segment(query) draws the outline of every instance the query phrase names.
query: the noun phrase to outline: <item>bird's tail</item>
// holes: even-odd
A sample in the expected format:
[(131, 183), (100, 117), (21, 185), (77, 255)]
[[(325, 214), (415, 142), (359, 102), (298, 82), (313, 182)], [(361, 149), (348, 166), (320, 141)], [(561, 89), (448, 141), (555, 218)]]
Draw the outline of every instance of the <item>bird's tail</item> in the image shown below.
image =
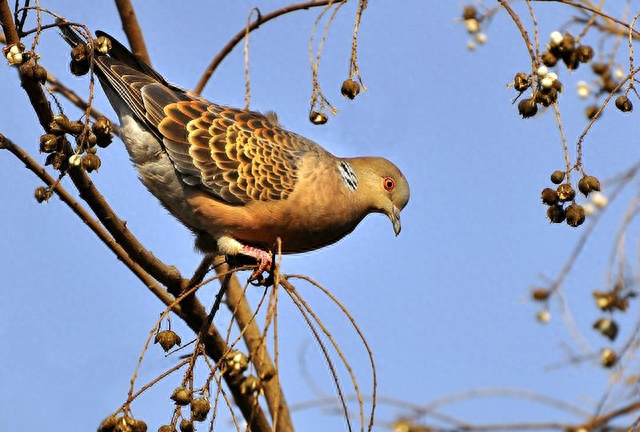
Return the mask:
[[(130, 67), (150, 77), (163, 84), (168, 85), (164, 78), (154, 70), (154, 69), (138, 56), (132, 52), (116, 39), (105, 32), (101, 31), (96, 31), (96, 38), (104, 37), (109, 39), (111, 46), (106, 55), (106, 56)], [(80, 35), (71, 25), (60, 25), (60, 29), (64, 40), (71, 46), (74, 47), (80, 44), (87, 42), (85, 38)], [(95, 59), (95, 63), (98, 67), (98, 73), (102, 67), (106, 66), (100, 60), (101, 55), (97, 55)]]

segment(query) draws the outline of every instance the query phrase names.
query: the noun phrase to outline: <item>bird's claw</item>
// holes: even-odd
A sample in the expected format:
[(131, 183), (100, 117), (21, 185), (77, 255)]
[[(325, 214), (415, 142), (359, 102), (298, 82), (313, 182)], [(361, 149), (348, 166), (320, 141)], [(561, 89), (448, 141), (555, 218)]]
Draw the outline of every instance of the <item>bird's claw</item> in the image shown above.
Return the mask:
[[(271, 273), (273, 262), (272, 253), (256, 248), (250, 246), (244, 245), (239, 253), (254, 258), (257, 262), (258, 266), (250, 276), (249, 281), (252, 285), (260, 286), (261, 285), (268, 286), (273, 279), (273, 275)], [(266, 270), (269, 274), (266, 278), (262, 275)]]

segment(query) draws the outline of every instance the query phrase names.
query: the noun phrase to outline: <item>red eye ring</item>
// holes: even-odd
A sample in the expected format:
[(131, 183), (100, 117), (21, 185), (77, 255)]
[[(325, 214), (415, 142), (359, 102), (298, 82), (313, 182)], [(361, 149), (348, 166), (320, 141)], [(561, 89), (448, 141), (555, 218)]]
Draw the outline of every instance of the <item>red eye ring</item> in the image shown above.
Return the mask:
[(383, 185), (385, 189), (386, 190), (390, 192), (395, 188), (395, 181), (390, 177), (385, 177), (383, 180)]

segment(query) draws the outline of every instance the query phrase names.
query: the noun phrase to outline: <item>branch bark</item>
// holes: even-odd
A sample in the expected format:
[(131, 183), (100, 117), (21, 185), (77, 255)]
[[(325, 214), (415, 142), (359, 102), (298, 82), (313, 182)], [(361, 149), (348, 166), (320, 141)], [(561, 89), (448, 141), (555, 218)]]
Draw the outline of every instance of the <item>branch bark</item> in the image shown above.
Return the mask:
[(116, 5), (121, 19), (123, 29), (126, 35), (133, 53), (140, 57), (142, 59), (149, 65), (151, 65), (151, 61), (146, 46), (141, 29), (134, 10), (130, 0), (115, 0)]
[[(251, 359), (259, 376), (263, 379), (263, 387), (266, 399), (272, 419), (277, 418), (276, 428), (278, 432), (293, 431), (293, 424), (288, 406), (278, 380), (272, 378), (278, 373), (262, 341), (262, 335), (256, 321), (252, 320), (253, 312), (247, 301), (237, 277), (233, 277), (229, 282), (227, 289), (226, 303), (230, 311), (235, 313), (234, 317), (240, 330), (244, 329), (243, 338), (251, 355)], [(219, 259), (215, 268), (219, 275), (228, 272), (228, 264), (222, 264)]]

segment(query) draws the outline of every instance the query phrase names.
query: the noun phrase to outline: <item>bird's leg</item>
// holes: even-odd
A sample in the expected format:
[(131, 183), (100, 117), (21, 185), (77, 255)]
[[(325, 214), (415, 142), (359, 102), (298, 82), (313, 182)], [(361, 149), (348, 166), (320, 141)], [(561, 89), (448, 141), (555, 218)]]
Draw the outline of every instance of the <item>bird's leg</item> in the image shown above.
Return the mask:
[(262, 277), (262, 273), (270, 270), (273, 262), (271, 253), (248, 245), (243, 245), (239, 253), (247, 256), (255, 258), (258, 264), (258, 268), (253, 272), (250, 278), (251, 281), (255, 280), (261, 282)]
[(241, 255), (250, 257), (256, 260), (258, 267), (252, 274), (249, 281), (257, 281), (262, 284), (263, 280), (262, 273), (271, 269), (273, 261), (271, 253), (255, 247), (247, 245), (245, 245), (230, 237), (222, 236), (217, 240), (219, 252), (230, 256)]

